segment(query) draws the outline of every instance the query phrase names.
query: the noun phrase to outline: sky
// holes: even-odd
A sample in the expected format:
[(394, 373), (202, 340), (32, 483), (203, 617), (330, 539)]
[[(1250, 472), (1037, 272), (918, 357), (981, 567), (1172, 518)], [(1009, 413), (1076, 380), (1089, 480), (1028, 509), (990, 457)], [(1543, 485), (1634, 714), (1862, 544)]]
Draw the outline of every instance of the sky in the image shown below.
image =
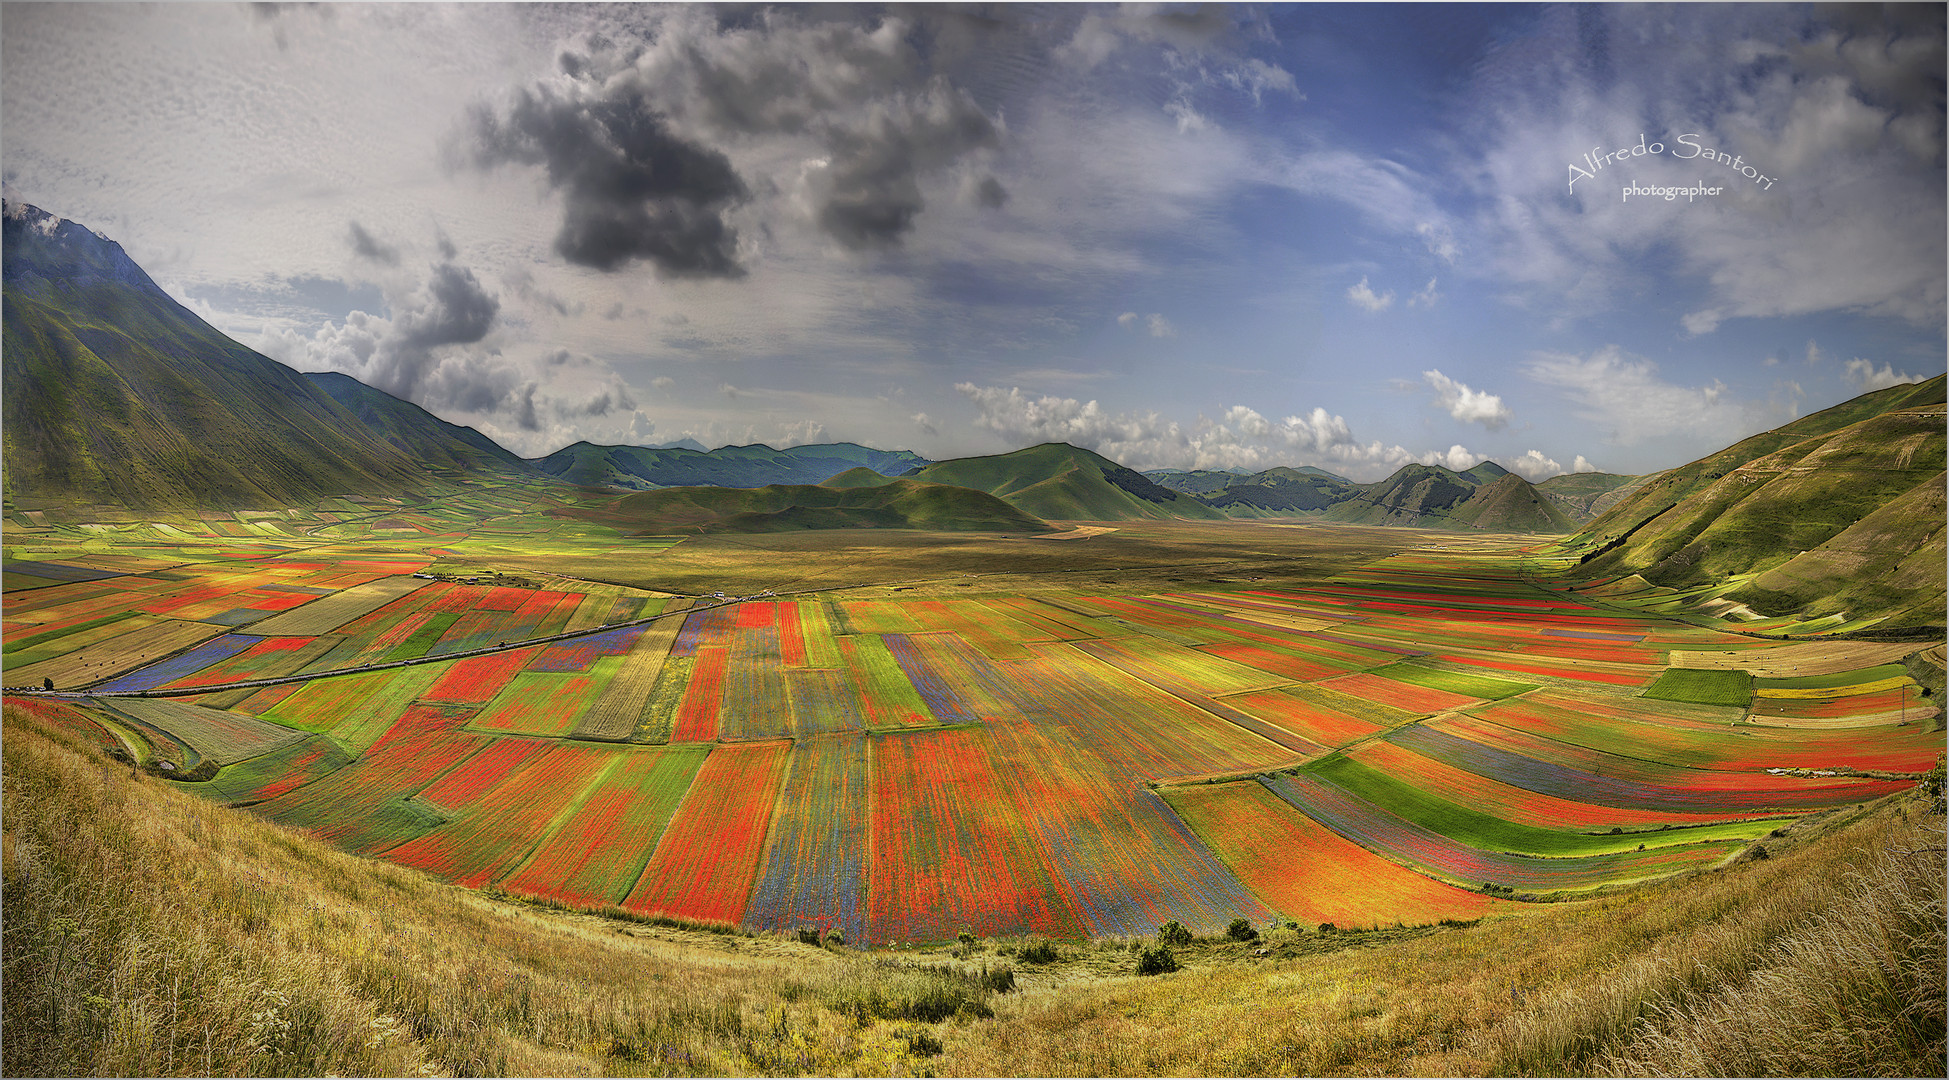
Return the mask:
[(1366, 482), (1414, 461), (1466, 468), (1490, 458), (1535, 480), (1573, 470), (1639, 474), (1677, 465), (1865, 391), (1942, 374), (1945, 364), (1944, 8), (1940, 5), (966, 5), (946, 6), (7, 4), (0, 8), (0, 176), (7, 194), (115, 238), (166, 291), (233, 338), (301, 371), (340, 370), (535, 457), (569, 444), (855, 442), (943, 459), (1066, 440), (1140, 469), (1314, 466)]

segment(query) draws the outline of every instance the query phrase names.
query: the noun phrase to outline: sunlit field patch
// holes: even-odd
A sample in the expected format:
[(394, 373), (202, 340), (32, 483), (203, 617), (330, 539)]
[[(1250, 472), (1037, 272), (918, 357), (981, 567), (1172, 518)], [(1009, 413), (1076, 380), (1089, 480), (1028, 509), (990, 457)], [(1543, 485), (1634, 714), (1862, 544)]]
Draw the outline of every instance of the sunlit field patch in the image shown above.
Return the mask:
[(601, 691), (595, 678), (587, 674), (558, 674), (523, 672), (511, 678), (503, 689), (470, 721), (470, 727), (481, 731), (542, 736), (563, 736), (574, 728), (582, 711)]
[(1269, 790), (1339, 835), (1371, 850), (1456, 883), (1497, 885), (1540, 893), (1584, 890), (1660, 876), (1716, 862), (1741, 846), (1738, 842), (1702, 842), (1653, 847), (1648, 850), (1576, 857), (1539, 857), (1479, 849), (1412, 822), (1365, 801), (1335, 785), (1307, 776), (1281, 775), (1262, 779)]
[(868, 879), (868, 790), (866, 737), (858, 732), (797, 740), (770, 829), (770, 842), (761, 873), (743, 916), (744, 924), (760, 929), (791, 930), (808, 925), (821, 933), (837, 929), (849, 943), (863, 943), (868, 937), (863, 899)]
[(1121, 777), (1063, 724), (993, 723), (984, 732), (994, 761), (1005, 763), (1010, 780), (1004, 788), (1016, 815), (1028, 824), (1053, 879), (1090, 934), (1100, 936), (1143, 934), (1172, 919), (1199, 932), (1216, 933), (1239, 916), (1260, 924), (1271, 914), (1225, 864), (1214, 857), (1152, 791), (1130, 777)]
[(716, 740), (728, 650), (722, 647), (701, 648), (695, 655), (695, 664), (670, 737), (671, 742), (707, 742)]
[(423, 700), (472, 704), (485, 704), (498, 695), (508, 682), (536, 656), (539, 649), (525, 648), (465, 658), (454, 662), (422, 695)]
[(636, 882), (709, 750), (700, 745), (616, 753), (606, 770), (594, 782), (587, 800), (556, 827), (520, 868), (500, 882), (508, 891), (578, 907), (618, 904)]
[(387, 860), (425, 870), (466, 887), (479, 888), (521, 861), (558, 821), (566, 819), (579, 805), (599, 773), (611, 763), (615, 752), (572, 743), (501, 739), (419, 793), (426, 802), (452, 812), (452, 819), (440, 827), (384, 852)]
[(1322, 681), (1321, 686), (1349, 696), (1371, 701), (1410, 713), (1423, 714), (1434, 713), (1472, 703), (1477, 699), (1470, 696), (1398, 681), (1369, 673), (1360, 673)]
[(887, 644), (878, 637), (864, 636), (847, 636), (837, 640), (848, 671), (860, 688), (860, 699), (872, 727), (912, 727), (937, 722), (929, 708), (887, 648)]
[(1750, 675), (1742, 671), (1716, 670), (1691, 670), (1674, 668), (1668, 670), (1641, 694), (1648, 698), (1685, 702), (1743, 707), (1752, 700), (1753, 681)]
[(1330, 708), (1289, 689), (1274, 690), (1237, 695), (1226, 699), (1227, 703), (1258, 716), (1325, 747), (1336, 748), (1384, 730), (1381, 726)]
[(734, 924), (742, 919), (764, 855), (765, 843), (791, 743), (782, 741), (719, 746), (712, 750), (662, 836), (640, 879), (623, 903), (624, 908), (644, 914), (663, 913), (694, 919)]
[(1258, 896), (1282, 915), (1308, 925), (1327, 923), (1350, 928), (1399, 922), (1411, 924), (1479, 917), (1497, 903), (1489, 897), (1434, 880), (1379, 856), (1325, 828), (1253, 780), (1226, 784), (1173, 787), (1163, 791), (1169, 803)]
[(992, 812), (1005, 804), (1006, 777), (996, 772), (977, 731), (946, 730), (880, 735), (870, 739), (872, 884), (870, 891), (867, 938), (874, 943), (944, 941), (967, 929), (979, 935), (1040, 933), (1076, 938), (1084, 929), (1048, 877), (1026, 824), (1017, 815)]

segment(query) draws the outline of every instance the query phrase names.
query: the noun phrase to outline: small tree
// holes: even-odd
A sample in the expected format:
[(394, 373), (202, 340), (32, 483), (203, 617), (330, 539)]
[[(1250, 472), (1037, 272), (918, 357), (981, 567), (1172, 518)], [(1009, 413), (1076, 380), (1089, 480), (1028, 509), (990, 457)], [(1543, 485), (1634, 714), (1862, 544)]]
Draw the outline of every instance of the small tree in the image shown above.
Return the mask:
[(1161, 945), (1143, 950), (1140, 954), (1135, 972), (1141, 976), (1163, 974), (1178, 971), (1181, 966), (1169, 948)]
[(1190, 945), (1193, 940), (1192, 934), (1175, 919), (1160, 926), (1157, 934), (1160, 945), (1168, 947), (1184, 947)]
[(1232, 941), (1247, 942), (1257, 939), (1259, 935), (1257, 931), (1245, 917), (1236, 917), (1228, 926), (1227, 935)]

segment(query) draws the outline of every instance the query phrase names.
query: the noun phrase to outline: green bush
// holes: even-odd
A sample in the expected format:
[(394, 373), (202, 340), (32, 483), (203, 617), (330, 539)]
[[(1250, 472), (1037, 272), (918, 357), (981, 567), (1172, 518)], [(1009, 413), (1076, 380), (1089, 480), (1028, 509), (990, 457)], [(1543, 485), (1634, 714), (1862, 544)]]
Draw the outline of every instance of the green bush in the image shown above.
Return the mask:
[(1168, 947), (1182, 947), (1190, 945), (1193, 939), (1192, 933), (1176, 921), (1172, 920), (1160, 926), (1157, 934), (1160, 945)]
[(1181, 966), (1169, 948), (1161, 945), (1145, 949), (1140, 953), (1135, 972), (1141, 976), (1157, 975), (1178, 971)]
[(1236, 917), (1229, 925), (1227, 929), (1227, 937), (1234, 941), (1245, 942), (1256, 940), (1259, 935), (1258, 931), (1252, 926), (1249, 920), (1243, 917)]

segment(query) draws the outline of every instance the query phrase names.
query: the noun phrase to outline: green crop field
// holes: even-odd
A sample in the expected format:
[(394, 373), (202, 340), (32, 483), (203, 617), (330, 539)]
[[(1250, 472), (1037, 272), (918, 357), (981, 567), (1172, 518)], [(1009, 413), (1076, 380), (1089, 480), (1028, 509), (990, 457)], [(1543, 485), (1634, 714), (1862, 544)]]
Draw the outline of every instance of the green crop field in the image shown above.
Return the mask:
[(1647, 698), (1670, 701), (1733, 706), (1744, 706), (1751, 701), (1753, 694), (1753, 679), (1748, 673), (1739, 671), (1711, 671), (1672, 669), (1661, 675), (1642, 695)]

